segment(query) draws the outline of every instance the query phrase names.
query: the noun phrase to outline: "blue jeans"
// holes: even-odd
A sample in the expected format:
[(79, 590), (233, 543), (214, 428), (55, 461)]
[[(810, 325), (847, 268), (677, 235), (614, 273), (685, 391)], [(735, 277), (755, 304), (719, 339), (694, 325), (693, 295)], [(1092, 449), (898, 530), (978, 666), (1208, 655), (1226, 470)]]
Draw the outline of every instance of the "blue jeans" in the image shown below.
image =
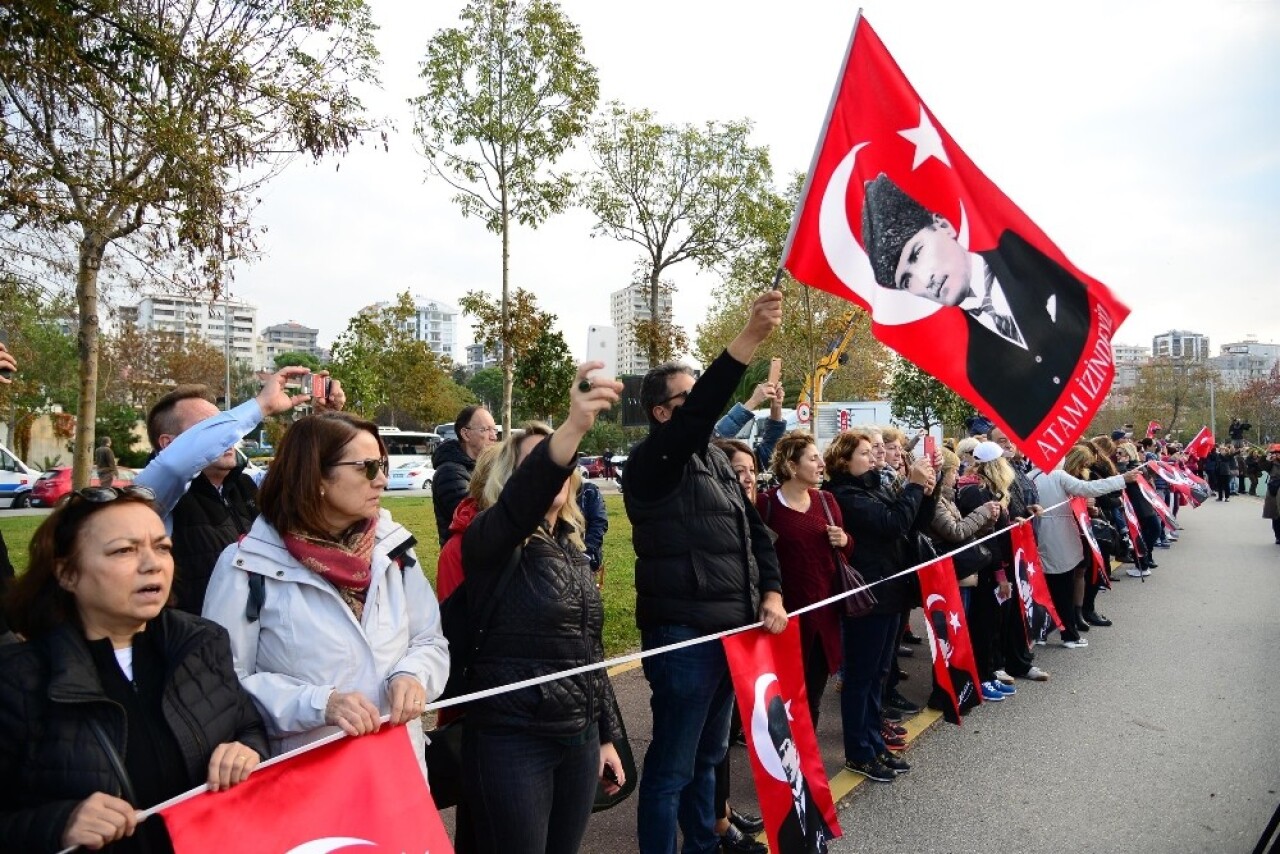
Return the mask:
[(900, 620), (898, 614), (872, 615), (855, 618), (842, 617), (845, 661), (845, 679), (841, 694), (841, 709), (845, 760), (857, 762), (868, 761), (887, 751), (881, 734), (882, 720), (882, 694), (895, 651)]
[[(713, 641), (644, 659), (643, 670), (651, 688), (652, 740), (647, 750), (638, 787), (637, 823), (640, 854), (675, 854), (677, 825), (683, 834), (683, 854), (711, 854), (719, 849), (720, 837), (714, 832), (717, 817), (715, 771), (727, 753), (733, 691), (721, 642)], [(645, 650), (697, 637), (702, 632), (687, 626), (664, 626), (642, 631), (642, 645)]]
[(491, 730), (468, 725), (463, 736), (464, 791), (477, 849), (482, 854), (577, 854), (593, 808), (599, 774), (600, 747), (595, 726), (584, 743), (572, 745), (544, 736), (512, 730)]

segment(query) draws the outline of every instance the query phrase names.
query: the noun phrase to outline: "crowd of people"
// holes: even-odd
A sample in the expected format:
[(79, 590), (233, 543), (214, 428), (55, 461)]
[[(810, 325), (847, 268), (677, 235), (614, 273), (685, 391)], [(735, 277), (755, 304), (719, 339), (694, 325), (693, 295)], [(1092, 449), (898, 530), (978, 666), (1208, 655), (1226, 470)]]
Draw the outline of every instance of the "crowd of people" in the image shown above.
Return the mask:
[[(484, 614), (484, 632), (461, 674), (465, 692), (489, 689), (603, 662), (602, 543), (609, 518), (599, 493), (581, 482), (577, 449), (598, 415), (618, 402), (622, 385), (580, 366), (560, 426), (529, 422), (499, 443), (492, 415), (481, 407), (464, 408), (437, 461), (435, 508), (443, 547), (434, 590), (418, 561), (415, 537), (381, 506), (389, 460), (375, 424), (346, 413), (340, 382), (320, 401), (287, 388), (306, 369), (286, 368), (271, 376), (254, 399), (221, 413), (202, 387), (182, 386), (157, 401), (146, 418), (154, 456), (132, 486), (79, 488), (43, 521), (30, 544), (28, 569), (6, 592), (4, 613), (12, 630), (0, 653), (0, 851), (40, 852), (72, 846), (119, 851), (168, 851), (164, 825), (137, 812), (203, 783), (216, 792), (244, 781), (261, 761), (340, 731), (350, 736), (406, 725), (425, 775), (423, 710), (446, 690), (453, 664), (438, 602), (459, 595)], [(1149, 577), (1158, 550), (1175, 542), (1136, 478), (1154, 460), (1202, 473), (1229, 495), (1233, 474), (1243, 492), (1253, 466), (1234, 444), (1198, 460), (1175, 445), (1118, 432), (1078, 442), (1052, 471), (1037, 471), (999, 429), (983, 418), (970, 423), (970, 436), (937, 447), (890, 426), (854, 426), (820, 449), (808, 431), (785, 432), (778, 383), (759, 385), (745, 405), (728, 405), (756, 351), (781, 321), (781, 295), (774, 290), (757, 299), (741, 332), (699, 377), (675, 362), (651, 369), (640, 388), (649, 434), (632, 449), (621, 478), (635, 555), (636, 621), (643, 649), (655, 650), (757, 622), (771, 634), (785, 630), (791, 612), (833, 595), (842, 557), (874, 585), (875, 606), (855, 613), (836, 604), (799, 616), (803, 674), (815, 727), (828, 686), (838, 691), (845, 768), (879, 783), (909, 772), (902, 719), (921, 710), (899, 693), (900, 661), (924, 641), (909, 628), (920, 587), (904, 570), (979, 539), (955, 561), (984, 701), (1001, 703), (1017, 693), (1017, 680), (1047, 681), (1034, 656), (1049, 632), (1028, 632), (1012, 567), (1011, 523), (1033, 525), (1065, 648), (1086, 648), (1089, 631), (1112, 623), (1095, 608), (1101, 578), (1065, 500), (1087, 498), (1106, 561), (1126, 561), (1133, 577)], [(456, 847), (461, 852), (575, 852), (580, 848), (598, 791), (617, 792), (628, 780), (617, 745), (625, 730), (605, 671), (590, 669), (467, 704)], [(642, 853), (725, 852), (760, 852), (761, 819), (732, 809), (727, 774), (734, 691), (720, 643), (693, 643), (644, 658), (653, 728), (638, 784), (637, 837)], [(292, 421), (266, 474), (248, 475), (236, 461), (233, 446), (262, 420), (310, 401), (315, 411)], [(756, 448), (733, 438), (754, 407), (768, 399), (774, 411)], [(1149, 470), (1158, 498), (1176, 515), (1181, 493)], [(1273, 476), (1265, 505), (1280, 544)], [(815, 830), (804, 850), (826, 851), (824, 832)], [(1280, 451), (1264, 461), (1280, 474)], [(758, 489), (766, 468), (775, 486)], [(1140, 528), (1130, 537), (1129, 506)], [(929, 704), (946, 702), (936, 685)]]

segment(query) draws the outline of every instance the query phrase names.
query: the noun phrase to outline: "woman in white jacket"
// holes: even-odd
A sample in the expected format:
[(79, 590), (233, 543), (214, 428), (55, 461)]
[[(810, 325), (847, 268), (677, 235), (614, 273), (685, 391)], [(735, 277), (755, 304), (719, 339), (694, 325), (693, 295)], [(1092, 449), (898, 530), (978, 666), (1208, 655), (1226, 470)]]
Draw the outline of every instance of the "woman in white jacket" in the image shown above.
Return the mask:
[(202, 614), (228, 628), (237, 675), (262, 711), (276, 755), (341, 729), (351, 736), (375, 732), (381, 716), (390, 714), (391, 725), (408, 724), (419, 762), (423, 762), (422, 712), (425, 704), (442, 693), (450, 669), (447, 642), (442, 634), (437, 601), (413, 553), (414, 537), (379, 507), (389, 463), (375, 424), (341, 412), (326, 412), (297, 420), (287, 431), (258, 495), (261, 514), (246, 537), (222, 553), (210, 581)]
[(1077, 602), (1083, 597), (1086, 561), (1080, 530), (1067, 501), (1074, 496), (1092, 498), (1123, 489), (1126, 483), (1137, 478), (1137, 471), (1093, 481), (1087, 479), (1095, 452), (1089, 444), (1077, 444), (1072, 447), (1058, 467), (1046, 474), (1040, 473), (1032, 477), (1038, 490), (1041, 506), (1053, 508), (1043, 513), (1037, 536), (1041, 560), (1054, 605), (1064, 624), (1062, 639), (1067, 648), (1087, 647), (1087, 640), (1080, 635), (1076, 627), (1078, 621)]

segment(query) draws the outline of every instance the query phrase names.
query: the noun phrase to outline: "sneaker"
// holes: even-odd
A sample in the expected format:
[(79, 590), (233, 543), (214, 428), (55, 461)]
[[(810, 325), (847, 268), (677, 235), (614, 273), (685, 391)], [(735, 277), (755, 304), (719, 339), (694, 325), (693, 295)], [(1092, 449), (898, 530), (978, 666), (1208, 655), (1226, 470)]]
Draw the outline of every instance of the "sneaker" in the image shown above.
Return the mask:
[(1093, 626), (1104, 627), (1108, 627), (1113, 625), (1112, 621), (1095, 611), (1090, 612), (1084, 612), (1083, 615), (1086, 622)]
[(731, 822), (727, 831), (720, 837), (719, 852), (723, 854), (768, 854), (768, 847), (745, 834)]
[(877, 759), (873, 759), (865, 762), (856, 762), (849, 760), (844, 761), (844, 768), (854, 773), (859, 774), (873, 781), (887, 783), (892, 782), (896, 777), (896, 773)]
[(995, 680), (1008, 685), (1013, 685), (1015, 682), (1014, 678), (1001, 668), (1000, 670), (995, 671)]
[(729, 819), (731, 824), (744, 834), (751, 836), (755, 836), (764, 830), (764, 821), (760, 816), (747, 813), (741, 813), (732, 807), (730, 808)]
[(911, 765), (905, 760), (898, 756), (889, 753), (885, 753), (877, 757), (878, 761), (896, 774), (900, 774), (905, 773), (911, 769)]
[[(1126, 574), (1131, 577), (1142, 577), (1144, 573), (1143, 570), (1136, 567), (1133, 567), (1126, 570)], [(1145, 574), (1150, 574), (1148, 570)]]
[(1154, 545), (1158, 548), (1163, 548), (1167, 549), (1172, 547), (1168, 541), (1159, 541)]
[(884, 706), (895, 709), (909, 715), (914, 715), (919, 713), (921, 709), (909, 701), (895, 689), (891, 689), (886, 695), (884, 701)]
[(882, 728), (896, 736), (905, 736), (909, 733), (907, 728), (885, 718), (882, 721)]
[(1141, 571), (1141, 577), (1147, 577), (1152, 574), (1151, 569), (1158, 568), (1155, 564), (1151, 564), (1147, 567), (1144, 567)]
[(897, 651), (898, 657), (913, 657), (915, 653), (915, 649), (910, 646), (899, 644)]
[(1036, 666), (1032, 666), (1028, 672), (1022, 678), (1032, 681), (1044, 682), (1049, 680), (1049, 673)]
[(994, 679), (990, 684), (1007, 696), (1013, 695), (1017, 693), (1016, 687), (1011, 684), (1006, 684)]
[(901, 722), (904, 718), (904, 712), (886, 705), (882, 707), (882, 717), (886, 720), (896, 723)]
[(902, 642), (913, 645), (920, 645), (924, 643), (924, 639), (921, 637), (916, 635), (910, 629), (902, 635)]
[(994, 682), (983, 682), (980, 687), (983, 700), (990, 702), (1002, 702), (1005, 698), (1005, 693), (996, 688)]
[(881, 738), (887, 748), (891, 750), (899, 750), (904, 749), (907, 745), (906, 739), (902, 736), (897, 735), (882, 728), (881, 733)]
[(1070, 640), (1064, 640), (1063, 645), (1064, 647), (1073, 649), (1078, 648), (1084, 648), (1089, 645), (1087, 639), (1080, 637)]

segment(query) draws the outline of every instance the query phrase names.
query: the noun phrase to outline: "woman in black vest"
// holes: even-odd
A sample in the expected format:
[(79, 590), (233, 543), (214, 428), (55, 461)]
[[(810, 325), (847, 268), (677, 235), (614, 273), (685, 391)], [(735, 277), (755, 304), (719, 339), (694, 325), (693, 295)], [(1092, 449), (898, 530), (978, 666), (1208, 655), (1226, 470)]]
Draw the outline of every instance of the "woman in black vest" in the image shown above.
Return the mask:
[(243, 781), (268, 752), (264, 728), (256, 708), (234, 673), (227, 634), (214, 623), (168, 608), (174, 569), (170, 541), (145, 489), (94, 487), (76, 492), (38, 527), (31, 544), (29, 570), (18, 580), (6, 603), (10, 621), (28, 641), (0, 649), (0, 852), (45, 852), (74, 846), (115, 851), (171, 851), (168, 838), (158, 817), (138, 825), (135, 812), (205, 783), (215, 791)]

